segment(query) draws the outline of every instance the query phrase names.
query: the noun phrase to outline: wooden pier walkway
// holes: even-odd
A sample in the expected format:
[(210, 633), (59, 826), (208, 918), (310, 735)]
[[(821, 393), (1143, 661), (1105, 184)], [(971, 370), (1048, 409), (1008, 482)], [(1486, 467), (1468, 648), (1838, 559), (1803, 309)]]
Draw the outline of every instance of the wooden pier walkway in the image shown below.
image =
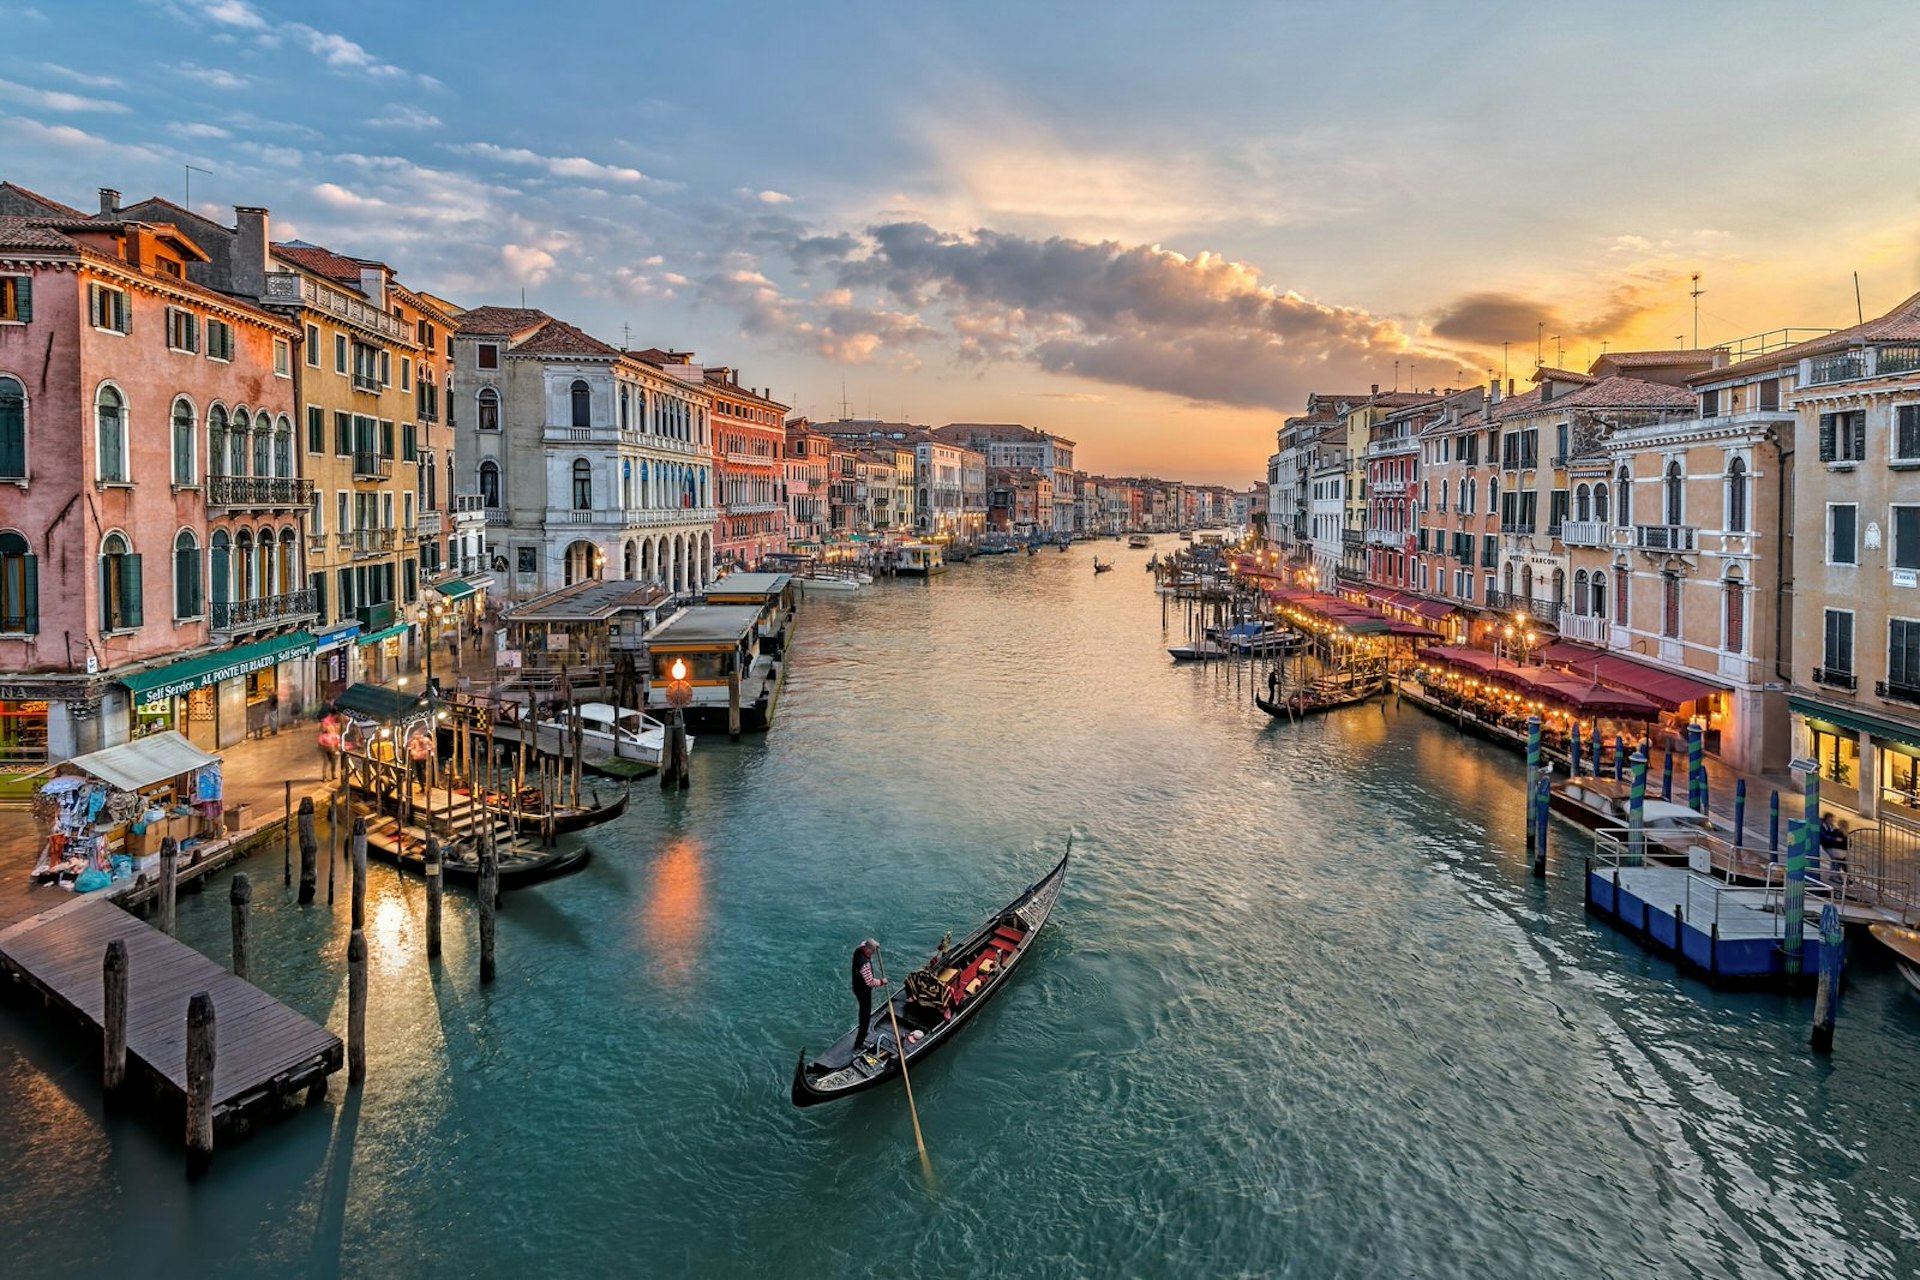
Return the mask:
[(186, 1015), (192, 995), (210, 993), (217, 1023), (212, 1105), (216, 1130), (240, 1133), (257, 1114), (275, 1112), (303, 1092), (310, 1103), (325, 1095), (326, 1077), (343, 1065), (343, 1044), (337, 1036), (199, 953), (101, 897), (73, 899), (0, 931), (0, 969), (80, 1018), (94, 1034), (101, 1034), (104, 999), (103, 965), (109, 941), (123, 940), (128, 956), (126, 1032), (129, 1082), (140, 1076), (165, 1108), (186, 1108)]

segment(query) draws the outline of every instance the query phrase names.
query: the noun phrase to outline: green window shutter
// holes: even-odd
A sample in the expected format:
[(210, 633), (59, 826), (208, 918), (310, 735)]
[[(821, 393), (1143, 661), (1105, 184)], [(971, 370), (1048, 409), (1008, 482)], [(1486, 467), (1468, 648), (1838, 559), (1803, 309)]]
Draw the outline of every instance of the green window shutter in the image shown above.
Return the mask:
[(103, 556), (98, 559), (98, 579), (100, 598), (100, 627), (103, 633), (114, 629), (112, 590), (112, 580), (109, 567), (111, 560), (107, 557)]
[(24, 575), (23, 602), (25, 619), (24, 631), (28, 633), (38, 633), (37, 588), (37, 557), (28, 554), (24, 559)]
[(113, 295), (116, 327), (121, 333), (130, 333), (131, 329), (130, 302), (127, 294), (123, 291), (115, 291)]
[(22, 277), (16, 280), (16, 308), (17, 318), (22, 322), (32, 322), (32, 278)]
[(122, 585), (123, 591), (122, 608), (125, 627), (134, 628), (142, 626), (142, 586), (141, 557), (137, 554), (130, 554), (123, 557), (122, 574)]
[(343, 411), (335, 411), (335, 451), (337, 456), (346, 457), (351, 455), (353, 451), (352, 426), (351, 415)]
[(1835, 460), (1836, 435), (1834, 414), (1821, 414), (1819, 421), (1819, 440), (1818, 455), (1820, 461), (1829, 462)]
[(1866, 416), (1864, 411), (1855, 411), (1851, 414), (1852, 442), (1852, 458), (1857, 461), (1866, 459)]

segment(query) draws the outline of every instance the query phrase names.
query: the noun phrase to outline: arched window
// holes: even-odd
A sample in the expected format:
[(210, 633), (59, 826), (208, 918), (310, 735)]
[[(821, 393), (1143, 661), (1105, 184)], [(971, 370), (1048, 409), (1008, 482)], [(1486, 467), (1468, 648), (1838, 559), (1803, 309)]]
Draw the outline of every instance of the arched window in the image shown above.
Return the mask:
[(1616, 477), (1615, 500), (1617, 510), (1615, 524), (1623, 528), (1632, 525), (1631, 476), (1627, 466), (1623, 464), (1618, 470)]
[(1531, 602), (1533, 598), (1533, 575), (1531, 565), (1522, 565), (1520, 573), (1520, 585), (1519, 592), (1521, 597), (1524, 601)]
[(233, 600), (231, 540), (226, 530), (215, 530), (210, 543), (210, 583), (214, 625), (217, 629), (226, 625), (226, 613)]
[(1584, 616), (1588, 613), (1589, 599), (1589, 577), (1586, 569), (1578, 569), (1573, 576), (1573, 589), (1572, 608), (1575, 615)]
[(1726, 529), (1731, 532), (1745, 532), (1747, 528), (1748, 480), (1746, 465), (1742, 459), (1735, 457), (1729, 462), (1727, 476), (1727, 500)]
[(183, 530), (177, 535), (174, 545), (174, 617), (176, 621), (200, 617), (203, 611), (203, 600), (200, 556), (197, 541), (190, 530)]
[(280, 478), (289, 479), (293, 477), (293, 429), (290, 420), (283, 416), (277, 421), (274, 437), (274, 475)]
[[(1578, 522), (1589, 522), (1592, 517), (1592, 490), (1584, 483), (1576, 487), (1574, 498), (1574, 519)], [(1578, 597), (1578, 591), (1576, 587), (1576, 600)]]
[(1607, 617), (1607, 586), (1606, 575), (1603, 570), (1594, 570), (1591, 582), (1591, 615), (1603, 619)]
[(98, 478), (103, 481), (126, 482), (129, 478), (127, 448), (125, 400), (117, 389), (109, 385), (103, 385), (98, 392), (96, 407), (98, 464)]
[(1670, 462), (1666, 469), (1663, 483), (1665, 523), (1671, 527), (1683, 524), (1684, 491), (1685, 483), (1681, 464), (1676, 460)]
[(576, 459), (572, 467), (572, 484), (573, 510), (592, 510), (592, 475), (590, 465), (586, 459)]
[(1593, 500), (1592, 507), (1594, 519), (1602, 523), (1608, 522), (1611, 515), (1610, 501), (1608, 487), (1605, 482), (1597, 482), (1593, 488)]
[(233, 570), (234, 578), (234, 598), (238, 603), (251, 600), (256, 597), (254, 548), (252, 533), (242, 529), (235, 537)]
[(493, 460), (485, 460), (480, 465), (478, 473), (479, 486), (484, 508), (496, 508), (500, 507), (500, 478), (498, 465)]
[(273, 438), (270, 420), (264, 412), (256, 416), (252, 442), (253, 474), (259, 477), (269, 477), (273, 475)]
[(1485, 509), (1489, 515), (1498, 514), (1499, 508), (1499, 496), (1500, 482), (1498, 476), (1488, 476), (1488, 501)]
[(173, 483), (178, 486), (190, 486), (197, 483), (196, 449), (197, 439), (197, 422), (193, 406), (184, 396), (174, 401), (172, 423)]
[(479, 391), (477, 398), (477, 429), (483, 431), (498, 431), (500, 427), (500, 405), (498, 393), (491, 388), (484, 388)]
[(26, 479), (26, 399), (23, 384), (10, 377), (0, 377), (0, 479)]
[(248, 472), (248, 450), (251, 420), (245, 408), (234, 411), (228, 437), (228, 473), (233, 476), (246, 476)]
[(101, 628), (107, 632), (129, 630), (142, 626), (142, 590), (141, 557), (132, 553), (126, 538), (118, 533), (111, 533), (102, 541), (99, 568), (100, 576)]
[(284, 528), (281, 532), (279, 542), (279, 591), (284, 594), (298, 590), (303, 579), (299, 572), (297, 536), (292, 528)]
[(209, 409), (208, 424), (208, 464), (210, 476), (223, 476), (227, 474), (227, 446), (228, 424), (227, 413), (223, 406), (216, 404)]
[(619, 427), (623, 432), (630, 428), (630, 393), (628, 388), (623, 385), (619, 392)]
[(1551, 599), (1554, 605), (1559, 606), (1565, 604), (1566, 578), (1564, 570), (1555, 567), (1551, 579)]
[(38, 633), (37, 595), (37, 564), (24, 537), (15, 531), (0, 532), (0, 633), (21, 634)]
[(571, 426), (578, 428), (591, 427), (591, 395), (587, 381), (576, 379), (570, 385)]

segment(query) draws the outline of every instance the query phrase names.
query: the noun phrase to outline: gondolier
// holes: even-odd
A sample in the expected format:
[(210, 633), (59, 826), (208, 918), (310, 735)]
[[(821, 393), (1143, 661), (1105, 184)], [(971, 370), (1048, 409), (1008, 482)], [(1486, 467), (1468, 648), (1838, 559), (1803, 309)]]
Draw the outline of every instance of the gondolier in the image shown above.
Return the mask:
[(858, 1004), (859, 1016), (855, 1034), (855, 1047), (864, 1047), (867, 1043), (872, 1012), (871, 1005), (871, 992), (885, 984), (875, 975), (872, 962), (879, 949), (879, 942), (869, 937), (857, 947), (852, 956), (851, 965), (851, 986)]

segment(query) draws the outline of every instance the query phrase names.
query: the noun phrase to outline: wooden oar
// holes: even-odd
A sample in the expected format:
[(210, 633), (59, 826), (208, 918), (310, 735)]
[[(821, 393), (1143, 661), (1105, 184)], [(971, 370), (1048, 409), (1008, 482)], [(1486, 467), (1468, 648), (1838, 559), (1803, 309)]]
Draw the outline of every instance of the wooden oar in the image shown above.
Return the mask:
[[(895, 1050), (898, 1055), (904, 1089), (907, 1097), (920, 1162), (929, 1191), (937, 1190), (936, 1180), (917, 1116), (917, 1108), (911, 1090), (907, 1066), (907, 1047), (901, 1036), (893, 1006), (890, 984), (886, 1004), (895, 1040)], [(882, 963), (881, 976), (883, 983), (889, 982)]]

